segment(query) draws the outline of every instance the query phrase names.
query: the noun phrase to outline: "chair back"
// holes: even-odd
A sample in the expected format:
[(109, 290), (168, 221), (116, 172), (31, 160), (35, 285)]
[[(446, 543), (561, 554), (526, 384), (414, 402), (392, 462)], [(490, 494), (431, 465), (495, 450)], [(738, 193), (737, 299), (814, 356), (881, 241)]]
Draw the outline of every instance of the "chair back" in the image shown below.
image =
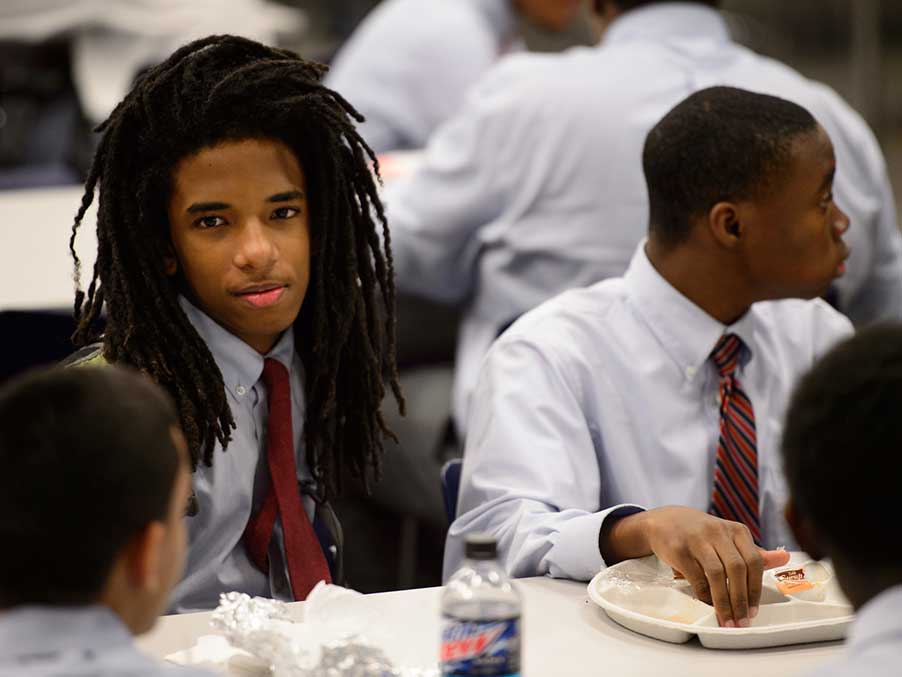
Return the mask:
[(446, 514), (449, 524), (455, 519), (456, 515), (462, 463), (462, 459), (456, 458), (448, 461), (444, 464), (441, 470), (441, 478), (442, 490)]

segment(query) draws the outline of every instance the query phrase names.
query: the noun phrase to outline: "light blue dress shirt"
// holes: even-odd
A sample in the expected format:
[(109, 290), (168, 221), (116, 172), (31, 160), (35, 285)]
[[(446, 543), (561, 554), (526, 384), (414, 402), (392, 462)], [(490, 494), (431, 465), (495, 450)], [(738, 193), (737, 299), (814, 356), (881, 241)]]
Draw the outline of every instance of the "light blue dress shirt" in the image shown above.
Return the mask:
[(870, 601), (859, 610), (846, 640), (846, 655), (844, 659), (813, 672), (811, 677), (895, 677), (902, 673), (902, 585), (888, 589)]
[(737, 333), (746, 347), (736, 374), (754, 408), (757, 438), (760, 517), (765, 547), (796, 545), (782, 516), (787, 490), (778, 453), (784, 415), (795, 379), (834, 343), (852, 333), (851, 322), (820, 299), (757, 303), (735, 324), (725, 327), (673, 288), (652, 266), (640, 244), (624, 277), (606, 280), (587, 288), (568, 291), (523, 316), (493, 346), (486, 357), (474, 397), (463, 466), (457, 518), (449, 528), (443, 573), (447, 578), (461, 562), (465, 534), (485, 530), (498, 537), (500, 563), (514, 576), (543, 575), (587, 581), (604, 566), (597, 541), (602, 522), (612, 512), (679, 504), (707, 512), (710, 503), (719, 427), (718, 373), (709, 355), (723, 333)]
[(509, 0), (385, 0), (369, 14), (337, 55), (326, 80), (326, 85), (336, 90), (367, 118), (357, 129), (376, 153), (388, 151), (424, 147), (434, 129), (461, 106), (466, 91), (501, 55), (515, 46), (516, 18)]
[(462, 432), (466, 427), (466, 412), (483, 356), (500, 329), (527, 310), (562, 291), (623, 274), (648, 224), (647, 192), (641, 165), (641, 152), (647, 132), (674, 105), (696, 90), (720, 84), (778, 95), (803, 105), (816, 116), (832, 138), (837, 158), (836, 201), (850, 216), (848, 273), (836, 283), (841, 309), (857, 324), (883, 319), (902, 319), (902, 245), (884, 159), (874, 137), (862, 119), (828, 87), (806, 79), (786, 66), (756, 54), (731, 41), (720, 13), (697, 3), (659, 3), (632, 10), (614, 21), (599, 48), (577, 48), (558, 55), (518, 54), (505, 58), (473, 88), (465, 106), (432, 136), (419, 170), (386, 186), (385, 194), (398, 288), (447, 301), (469, 300), (458, 344), (454, 399), (455, 421)]
[(154, 660), (137, 649), (130, 632), (115, 613), (105, 606), (94, 605), (82, 607), (60, 607), (26, 606), (0, 612), (0, 677), (67, 677), (80, 676), (103, 677), (210, 677), (212, 673), (196, 669), (179, 667)]
[[(243, 542), (243, 535), (250, 516), (262, 502), (269, 484), (266, 456), (266, 425), (268, 406), (266, 389), (261, 379), (265, 357), (272, 357), (283, 363), (289, 369), (292, 404), (292, 418), (298, 479), (307, 492), (312, 492), (314, 485), (305, 457), (303, 436), (305, 411), (302, 363), (295, 350), (293, 327), (286, 331), (268, 354), (264, 356), (222, 327), (183, 297), (179, 301), (190, 322), (207, 344), (222, 374), (229, 405), (236, 423), (227, 451), (217, 444), (211, 468), (200, 462), (193, 476), (193, 488), (198, 500), (199, 514), (186, 518), (189, 537), (189, 548), (185, 575), (173, 592), (171, 610), (178, 613), (215, 608), (222, 592), (236, 591), (293, 602), (283, 551), (281, 525), (278, 519), (269, 552), (270, 562), (269, 575), (262, 572), (250, 561)], [(315, 512), (315, 500), (306, 492), (302, 502), (311, 521)]]

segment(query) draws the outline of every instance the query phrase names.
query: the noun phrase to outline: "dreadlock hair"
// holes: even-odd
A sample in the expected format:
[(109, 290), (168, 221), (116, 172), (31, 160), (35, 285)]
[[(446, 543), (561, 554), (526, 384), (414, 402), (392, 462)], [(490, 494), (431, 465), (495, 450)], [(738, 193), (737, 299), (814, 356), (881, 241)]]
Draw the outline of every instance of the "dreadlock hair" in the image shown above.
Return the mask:
[[(401, 414), (404, 410), (395, 361), (394, 273), (387, 222), (377, 191), (378, 165), (374, 154), (354, 128), (364, 118), (338, 94), (320, 84), (327, 67), (302, 59), (295, 53), (224, 34), (197, 40), (177, 50), (165, 61), (145, 72), (97, 131), (104, 132), (92, 164), (70, 239), (76, 285), (74, 342), (78, 347), (99, 339), (100, 312), (106, 305), (108, 319), (102, 337), (104, 358), (144, 371), (173, 394), (195, 469), (201, 460), (211, 466), (216, 441), (226, 448), (235, 422), (227, 401), (223, 378), (207, 345), (191, 325), (178, 302), (178, 282), (164, 273), (163, 258), (171, 249), (167, 207), (170, 198), (173, 169), (182, 158), (225, 141), (252, 138), (274, 139), (292, 149), (305, 173), (308, 186), (311, 239), (311, 280), (296, 324), (297, 349), (305, 369), (306, 416), (304, 430), (307, 459), (325, 499), (339, 492), (345, 471), (367, 486), (380, 477), (384, 437), (395, 439), (380, 413), (386, 375)], [(98, 186), (97, 257), (86, 295), (80, 286), (80, 263), (75, 248), (76, 233)]]

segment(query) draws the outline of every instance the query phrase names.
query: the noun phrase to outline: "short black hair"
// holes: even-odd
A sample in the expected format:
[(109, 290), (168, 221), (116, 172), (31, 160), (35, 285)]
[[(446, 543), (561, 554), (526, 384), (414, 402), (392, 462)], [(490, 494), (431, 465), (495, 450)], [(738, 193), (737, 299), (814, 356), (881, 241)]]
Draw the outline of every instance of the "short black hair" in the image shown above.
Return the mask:
[(717, 86), (698, 91), (679, 103), (658, 122), (647, 135), (643, 152), (643, 167), (648, 190), (650, 215), (649, 233), (665, 246), (673, 246), (686, 240), (695, 220), (720, 201), (756, 198), (773, 186), (792, 158), (793, 143), (798, 137), (815, 132), (819, 124), (805, 108), (784, 99), (731, 87)]
[(848, 562), (866, 568), (902, 569), (902, 540), (898, 536), (898, 525), (902, 514), (902, 325), (870, 327), (835, 347), (799, 382), (791, 401), (783, 434), (782, 449), (785, 472), (793, 500), (799, 513), (811, 521), (822, 538)]
[(166, 520), (180, 460), (170, 432), (179, 421), (169, 396), (142, 374), (116, 367), (85, 367), (34, 371), (6, 384), (0, 392), (0, 540), (5, 545), (0, 560), (0, 609), (24, 604), (77, 605), (96, 601), (123, 546), (150, 522)]
[(344, 475), (367, 482), (380, 476), (384, 437), (394, 438), (380, 411), (388, 383), (403, 414), (403, 405), (395, 359), (394, 275), (389, 233), (377, 186), (378, 162), (354, 125), (363, 119), (342, 96), (321, 84), (326, 67), (292, 53), (235, 36), (219, 35), (192, 41), (146, 72), (98, 130), (103, 132), (69, 241), (78, 279), (80, 264), (74, 245), (77, 230), (99, 184), (96, 262), (87, 292), (76, 291), (74, 343), (79, 347), (99, 339), (98, 326), (105, 305), (108, 317), (102, 339), (105, 359), (143, 370), (170, 392), (176, 402), (194, 468), (201, 462), (211, 466), (217, 441), (226, 450), (235, 424), (220, 371), (208, 347), (178, 304), (179, 280), (165, 275), (162, 260), (172, 250), (167, 209), (171, 194), (173, 169), (184, 158), (227, 141), (262, 138), (280, 141), (293, 151), (305, 175), (310, 218), (311, 246), (310, 284), (295, 326), (296, 348), (305, 369), (305, 456), (325, 499), (339, 492)]
[[(657, 4), (661, 4), (664, 2), (673, 2), (677, 0), (613, 0), (621, 11), (626, 11), (646, 5)], [(699, 4), (705, 4), (713, 7), (717, 7), (721, 4), (721, 0), (694, 0)], [(603, 12), (605, 0), (595, 0), (595, 8), (598, 13)]]

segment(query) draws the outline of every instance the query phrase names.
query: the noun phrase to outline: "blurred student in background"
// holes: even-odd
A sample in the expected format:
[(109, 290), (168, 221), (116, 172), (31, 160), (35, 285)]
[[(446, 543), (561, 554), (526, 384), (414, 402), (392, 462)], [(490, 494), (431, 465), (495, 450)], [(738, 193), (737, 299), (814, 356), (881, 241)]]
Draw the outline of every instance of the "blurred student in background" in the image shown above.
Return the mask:
[[(902, 452), (902, 326), (880, 326), (863, 331), (831, 351), (804, 377), (794, 395), (786, 419), (782, 448), (785, 471), (790, 493), (786, 514), (802, 548), (815, 558), (829, 557), (843, 590), (858, 614), (847, 638), (847, 656), (841, 661), (814, 673), (822, 677), (885, 676), (898, 675), (902, 658), (902, 540), (897, 527), (902, 519)], [(837, 501), (838, 490), (845, 496)]]
[(208, 674), (157, 663), (135, 648), (131, 636), (146, 633), (166, 607), (170, 592), (181, 576), (187, 547), (184, 514), (191, 489), (189, 458), (174, 405), (165, 392), (140, 374), (118, 368), (101, 369), (57, 369), (29, 374), (6, 385), (0, 393), (0, 540), (7, 544), (0, 562), (0, 675), (11, 677), (61, 675), (199, 675)]
[[(287, 600), (304, 599), (318, 581), (341, 580), (341, 531), (328, 503), (352, 479), (368, 485), (380, 476), (383, 436), (391, 435), (380, 413), (387, 382), (402, 405), (394, 361), (394, 290), (389, 238), (369, 163), (374, 157), (354, 128), (355, 110), (320, 82), (323, 68), (292, 53), (233, 36), (213, 36), (186, 45), (147, 72), (106, 122), (70, 242), (73, 254), (76, 231), (99, 186), (98, 256), (87, 292), (77, 291), (75, 343), (85, 348), (75, 361), (121, 363), (140, 369), (168, 390), (176, 402), (190, 455), (197, 514), (188, 518), (189, 549), (186, 573), (172, 596), (175, 610), (213, 608), (221, 592), (233, 590)], [(101, 336), (96, 329), (104, 308), (108, 320)]]
[[(454, 400), (455, 419), (459, 432), (465, 432), (467, 412), (482, 358), (493, 339), (522, 313), (564, 290), (623, 274), (648, 222), (648, 199), (641, 169), (642, 146), (649, 129), (677, 102), (707, 85), (726, 84), (780, 96), (805, 106), (831, 136), (837, 158), (836, 201), (851, 217), (849, 270), (827, 293), (856, 325), (902, 316), (902, 245), (884, 159), (870, 128), (835, 92), (780, 63), (757, 55), (732, 41), (714, 0), (676, 3), (651, 0), (596, 0), (595, 7), (609, 26), (598, 48), (577, 48), (560, 55), (521, 54), (505, 59), (476, 85), (465, 105), (433, 135), (419, 170), (387, 187), (385, 199), (390, 219), (399, 289), (449, 302), (468, 301), (467, 312), (458, 340)], [(726, 136), (712, 141), (730, 146), (734, 142)]]
[(337, 55), (325, 82), (351, 102), (366, 118), (360, 128), (362, 136), (377, 153), (394, 150), (422, 148), (437, 126), (460, 108), (466, 91), (503, 55), (519, 47), (519, 21), (524, 18), (544, 27), (559, 31), (569, 27), (579, 12), (583, 0), (384, 0), (361, 24)]

